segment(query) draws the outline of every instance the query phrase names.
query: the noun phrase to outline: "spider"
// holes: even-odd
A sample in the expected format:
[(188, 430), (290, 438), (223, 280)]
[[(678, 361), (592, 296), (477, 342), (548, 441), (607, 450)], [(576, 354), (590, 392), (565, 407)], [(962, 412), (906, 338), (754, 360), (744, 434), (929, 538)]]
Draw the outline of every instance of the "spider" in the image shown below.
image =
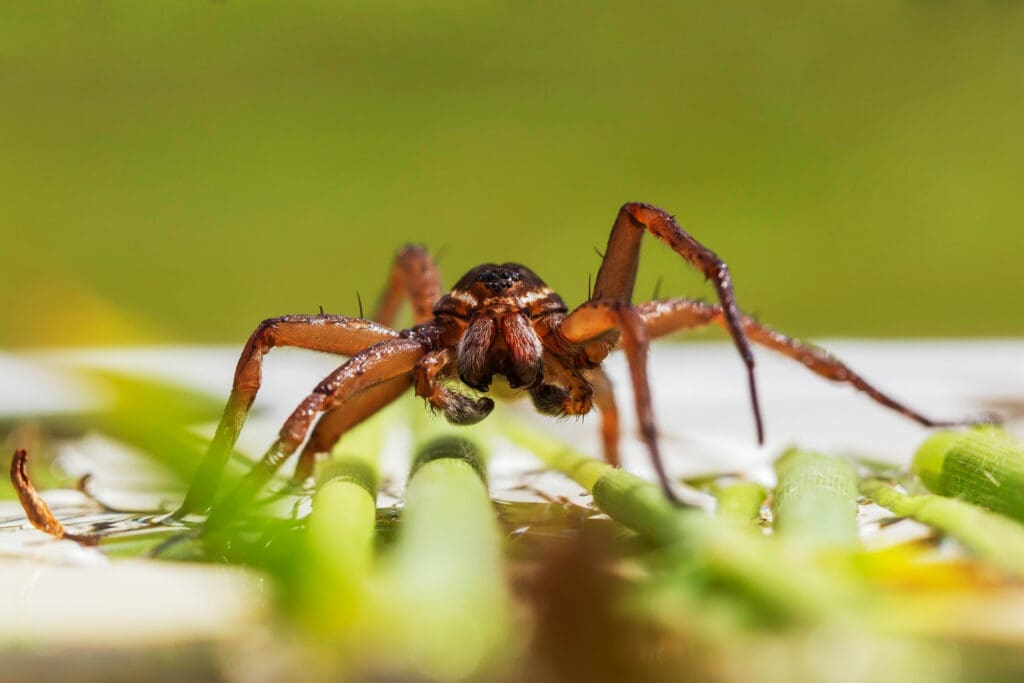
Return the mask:
[[(205, 510), (214, 496), (221, 473), (260, 386), (263, 357), (274, 347), (293, 346), (350, 357), (318, 385), (286, 419), (275, 442), (232, 494), (237, 502), (256, 494), (282, 463), (303, 445), (292, 480), (298, 484), (311, 477), (317, 457), (328, 452), (345, 433), (410, 389), (455, 425), (470, 425), (485, 419), (495, 406), (490, 396), (467, 394), (464, 387), (486, 394), (496, 374), (503, 377), (510, 389), (528, 393), (538, 411), (552, 416), (581, 415), (599, 409), (604, 456), (610, 464), (618, 466), (619, 420), (612, 387), (600, 365), (613, 350), (621, 347), (627, 357), (641, 436), (666, 496), (680, 502), (660, 454), (646, 364), (649, 340), (681, 330), (716, 324), (726, 328), (745, 366), (758, 443), (763, 443), (763, 424), (758, 400), (750, 342), (761, 344), (796, 360), (823, 378), (851, 385), (879, 403), (929, 427), (961, 425), (974, 420), (934, 421), (881, 392), (829, 353), (764, 326), (741, 312), (735, 300), (729, 269), (721, 259), (682, 229), (668, 212), (645, 203), (625, 203), (617, 214), (590, 298), (571, 312), (561, 298), (527, 267), (514, 263), (480, 265), (470, 270), (444, 295), (435, 265), (423, 246), (407, 246), (397, 253), (386, 289), (371, 320), (340, 315), (290, 315), (264, 320), (252, 333), (239, 358), (230, 396), (208, 451), (177, 515)], [(650, 232), (713, 282), (719, 305), (684, 298), (657, 300), (635, 305), (631, 302), (644, 232)], [(400, 331), (391, 326), (406, 296), (411, 302), (416, 325)]]

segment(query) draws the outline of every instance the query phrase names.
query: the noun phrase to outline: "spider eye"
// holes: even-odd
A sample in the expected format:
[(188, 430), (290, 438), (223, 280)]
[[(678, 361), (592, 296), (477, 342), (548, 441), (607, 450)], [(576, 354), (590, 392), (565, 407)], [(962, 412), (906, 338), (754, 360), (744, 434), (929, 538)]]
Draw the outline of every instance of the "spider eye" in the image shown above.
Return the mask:
[(512, 287), (522, 279), (520, 273), (513, 269), (505, 267), (494, 267), (484, 271), (477, 277), (477, 281), (487, 287), (491, 292), (496, 294), (504, 292)]

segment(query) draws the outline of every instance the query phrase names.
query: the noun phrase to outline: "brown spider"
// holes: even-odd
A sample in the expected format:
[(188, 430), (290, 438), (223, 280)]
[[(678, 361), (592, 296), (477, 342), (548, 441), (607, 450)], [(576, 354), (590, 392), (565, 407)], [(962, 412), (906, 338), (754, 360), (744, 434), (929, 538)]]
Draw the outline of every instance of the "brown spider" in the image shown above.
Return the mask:
[[(646, 366), (649, 339), (717, 322), (729, 332), (746, 366), (758, 441), (764, 441), (749, 341), (757, 342), (798, 361), (823, 378), (852, 385), (876, 401), (928, 427), (959, 425), (970, 420), (934, 421), (882, 393), (827, 352), (785, 336), (739, 312), (726, 264), (682, 229), (668, 213), (649, 204), (627, 203), (618, 212), (590, 299), (570, 312), (562, 299), (528, 268), (515, 263), (481, 265), (467, 272), (445, 296), (435, 266), (423, 247), (409, 246), (399, 252), (373, 321), (338, 315), (296, 315), (267, 319), (256, 328), (243, 350), (235, 372), (233, 388), (212, 443), (178, 515), (205, 510), (213, 497), (222, 470), (260, 385), (262, 357), (274, 346), (294, 346), (351, 357), (318, 385), (285, 422), (276, 441), (231, 496), (241, 502), (255, 494), (305, 440), (293, 479), (301, 483), (311, 475), (317, 456), (328, 452), (344, 433), (397, 398), (410, 387), (453, 424), (468, 425), (484, 420), (495, 405), (486, 395), (474, 398), (452, 388), (456, 380), (480, 393), (488, 392), (494, 375), (503, 376), (510, 388), (527, 392), (540, 412), (552, 415), (586, 415), (596, 406), (600, 412), (605, 460), (618, 466), (619, 425), (612, 387), (600, 364), (619, 345), (627, 355), (640, 431), (667, 497), (679, 502), (660, 456)], [(631, 301), (638, 265), (641, 239), (648, 230), (713, 281), (721, 306), (683, 298), (652, 301), (634, 306)], [(405, 296), (411, 300), (416, 326), (398, 332), (390, 327)]]

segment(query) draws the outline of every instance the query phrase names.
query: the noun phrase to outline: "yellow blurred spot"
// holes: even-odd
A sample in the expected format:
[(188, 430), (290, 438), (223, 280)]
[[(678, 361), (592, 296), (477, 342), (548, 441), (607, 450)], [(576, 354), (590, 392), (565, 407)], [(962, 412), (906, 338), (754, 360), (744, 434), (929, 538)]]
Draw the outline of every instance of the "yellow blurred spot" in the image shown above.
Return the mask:
[(156, 325), (134, 313), (128, 313), (80, 283), (48, 273), (35, 281), (26, 282), (11, 301), (12, 327), (18, 330), (10, 341), (14, 345), (22, 347), (84, 346), (149, 344), (167, 341), (168, 335)]

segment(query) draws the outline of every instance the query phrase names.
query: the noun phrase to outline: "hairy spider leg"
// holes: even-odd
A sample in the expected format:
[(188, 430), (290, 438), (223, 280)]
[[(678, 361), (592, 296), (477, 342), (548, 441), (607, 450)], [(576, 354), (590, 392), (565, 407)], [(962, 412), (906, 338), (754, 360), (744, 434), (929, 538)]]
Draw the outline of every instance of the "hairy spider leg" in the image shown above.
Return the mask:
[(592, 411), (594, 404), (593, 398), (594, 390), (590, 381), (584, 374), (585, 370), (575, 368), (573, 362), (551, 353), (546, 353), (543, 357), (543, 383), (528, 390), (535, 408), (542, 414), (560, 417), (570, 415), (586, 415)]
[[(372, 319), (389, 327), (393, 325), (400, 307), (406, 297), (410, 300), (415, 324), (424, 324), (433, 319), (433, 308), (442, 295), (442, 287), (437, 267), (424, 246), (408, 244), (396, 253), (385, 288)], [(313, 475), (316, 461), (321, 455), (329, 453), (345, 433), (376, 411), (396, 399), (410, 385), (411, 380), (395, 381), (393, 385), (371, 388), (374, 394), (353, 405), (356, 412), (350, 416), (346, 414), (350, 408), (340, 406), (321, 417), (300, 456), (292, 479), (297, 485)], [(378, 405), (373, 411), (368, 408), (372, 405)]]
[(721, 303), (726, 326), (746, 366), (749, 390), (759, 443), (763, 443), (764, 432), (754, 373), (754, 358), (741, 321), (741, 315), (736, 302), (728, 267), (715, 253), (701, 244), (679, 226), (671, 215), (659, 208), (648, 204), (631, 202), (622, 206), (612, 229), (595, 285), (591, 300), (613, 298), (631, 301), (638, 269), (641, 241), (645, 231), (649, 231), (704, 274), (705, 278), (712, 281)]
[(601, 423), (600, 428), (605, 462), (618, 468), (621, 464), (619, 450), (620, 433), (618, 411), (612, 383), (605, 372), (600, 368), (596, 368), (588, 372), (589, 379), (593, 387), (593, 401), (599, 411)]
[(307, 396), (284, 422), (278, 438), (261, 459), (211, 515), (211, 520), (220, 508), (230, 513), (250, 501), (269, 480), (283, 462), (295, 452), (305, 439), (315, 419), (322, 414), (342, 405), (351, 397), (395, 378), (408, 375), (422, 356), (430, 349), (423, 339), (387, 339), (353, 356), (328, 376)]
[[(263, 354), (276, 346), (293, 346), (351, 356), (379, 341), (399, 336), (390, 326), (404, 297), (410, 297), (416, 322), (423, 323), (431, 320), (433, 306), (441, 296), (441, 286), (436, 267), (423, 246), (408, 245), (397, 254), (385, 291), (374, 317), (376, 322), (336, 315), (288, 316), (265, 320), (251, 336), (243, 351), (236, 369), (234, 387), (212, 443), (183, 504), (175, 514), (179, 517), (206, 508), (212, 499), (227, 457), (236, 440), (259, 387)], [(341, 436), (369, 415), (345, 417), (338, 411), (315, 430), (310, 446), (303, 450), (293, 478), (303, 480), (311, 474), (318, 453), (329, 451)], [(372, 388), (373, 394), (357, 405), (370, 405), (395, 392), (381, 407), (401, 393), (396, 383), (386, 388)]]
[(443, 295), (440, 277), (435, 264), (423, 246), (415, 245), (407, 245), (398, 252), (393, 263), (385, 290), (377, 304), (373, 319), (383, 324), (391, 326), (404, 299), (408, 297), (412, 305), (415, 324), (422, 324), (434, 319), (433, 308)]
[[(649, 341), (647, 330), (639, 314), (629, 303), (619, 298), (612, 298), (586, 302), (566, 317), (559, 326), (559, 333), (567, 342), (585, 347), (589, 362), (600, 363), (610, 350), (610, 346), (589, 344), (616, 332), (620, 334), (620, 343), (626, 355), (632, 381), (640, 435), (646, 446), (665, 495), (676, 504), (682, 503), (665, 471), (658, 445), (657, 432), (646, 368), (646, 364)], [(589, 356), (596, 349), (599, 357)]]
[(361, 319), (338, 315), (290, 315), (265, 320), (255, 329), (242, 351), (234, 375), (233, 387), (215, 434), (182, 505), (175, 513), (176, 518), (208, 508), (215, 493), (228, 456), (236, 441), (261, 384), (261, 369), (264, 356), (274, 347), (289, 346), (351, 356), (381, 341), (396, 338), (398, 333), (385, 325)]
[(339, 405), (324, 413), (319, 419), (299, 456), (292, 478), (293, 484), (300, 485), (312, 476), (318, 456), (330, 452), (343, 435), (401, 396), (412, 384), (412, 376), (406, 373), (369, 387), (355, 395), (344, 397)]
[[(746, 315), (742, 315), (742, 325), (749, 339), (755, 343), (769, 348), (800, 363), (819, 376), (835, 382), (848, 384), (867, 395), (875, 401), (927, 427), (947, 427), (960, 426), (993, 420), (993, 416), (987, 416), (949, 420), (935, 420), (927, 417), (882, 392), (824, 349), (790, 337), (770, 327), (763, 325)], [(682, 330), (699, 328), (714, 323), (726, 328), (728, 324), (720, 306), (685, 298), (646, 302), (636, 307), (645, 324), (652, 339)]]

